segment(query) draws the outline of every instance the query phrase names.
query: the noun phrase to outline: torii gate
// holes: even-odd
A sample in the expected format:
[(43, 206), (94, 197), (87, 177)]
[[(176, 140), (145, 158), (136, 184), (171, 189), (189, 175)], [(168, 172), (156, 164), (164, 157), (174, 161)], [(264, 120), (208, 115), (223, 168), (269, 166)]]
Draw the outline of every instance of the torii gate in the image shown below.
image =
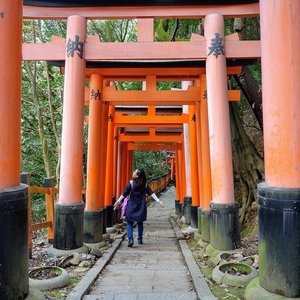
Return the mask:
[[(191, 60), (207, 59), (206, 65), (210, 143), (212, 190), (213, 199), (212, 210), (232, 209), (234, 205), (233, 185), (227, 175), (232, 171), (229, 139), (224, 140), (216, 138), (220, 134), (227, 137), (229, 122), (225, 101), (219, 101), (227, 97), (225, 58), (222, 51), (223, 25), (223, 17), (240, 17), (261, 14), (261, 45), (262, 67), (265, 158), (266, 182), (259, 185), (260, 274), (259, 280), (262, 287), (271, 292), (289, 297), (300, 297), (299, 266), (300, 234), (299, 230), (300, 146), (298, 139), (300, 124), (299, 86), (300, 68), (300, 20), (298, 16), (300, 5), (299, 0), (260, 0), (260, 8), (257, 1), (227, 1), (232, 5), (224, 5), (224, 1), (216, 1), (213, 6), (211, 1), (154, 1), (152, 6), (135, 6), (136, 2), (125, 2), (129, 5), (120, 9), (118, 1), (111, 0), (112, 7), (100, 7), (96, 1), (65, 1), (65, 7), (57, 7), (62, 1), (45, 1), (25, 0), (23, 17), (28, 18), (68, 18), (68, 28), (67, 39), (69, 46), (80, 43), (86, 52), (72, 55), (65, 55), (65, 42), (50, 43), (46, 45), (23, 45), (23, 59), (50, 60), (65, 60), (66, 64), (65, 107), (74, 108), (74, 115), (64, 115), (64, 124), (63, 135), (72, 138), (72, 131), (81, 132), (80, 123), (83, 108), (85, 61), (98, 60), (101, 52), (101, 60), (133, 60), (154, 59), (163, 60), (186, 59)], [(22, 1), (1, 1), (1, 29), (0, 36), (2, 51), (0, 58), (1, 69), (0, 84), (1, 89), (0, 112), (0, 194), (1, 216), (0, 237), (5, 243), (0, 249), (1, 298), (8, 299), (24, 298), (28, 294), (27, 236), (26, 232), (27, 212), (27, 187), (20, 184), (20, 93), (22, 49), (21, 45), (22, 23)], [(84, 43), (86, 30), (86, 18), (137, 18), (194, 18), (205, 17), (205, 40), (189, 42), (171, 43), (140, 42), (127, 44), (125, 54), (124, 45), (105, 43)], [(75, 161), (81, 166), (82, 159), (81, 139), (78, 133), (71, 144), (62, 143), (62, 179), (59, 203), (61, 210), (58, 214), (68, 212), (69, 199), (76, 200), (77, 205), (72, 205), (77, 214), (82, 216), (80, 173), (75, 173), (71, 163)], [(242, 41), (225, 41), (226, 58), (259, 57), (260, 53), (258, 42)], [(73, 146), (80, 151), (68, 157), (69, 146)], [(215, 52), (210, 54), (213, 39), (221, 53)], [(69, 169), (78, 176), (68, 183)], [(38, 6), (46, 3), (54, 7)], [(67, 86), (74, 81), (79, 84)], [(72, 129), (68, 124), (74, 120)], [(222, 124), (217, 124), (218, 120), (222, 120)]]
[[(156, 79), (154, 75), (148, 76), (143, 75), (146, 77), (145, 82), (147, 86), (146, 90), (134, 91), (116, 91), (114, 86), (103, 87), (101, 91), (105, 103), (126, 105), (135, 103), (144, 104), (151, 103), (148, 107), (148, 113), (141, 116), (129, 115), (131, 116), (117, 114), (112, 116), (109, 112), (109, 119), (116, 127), (151, 127), (149, 135), (142, 135), (128, 136), (128, 134), (119, 134), (119, 140), (124, 142), (137, 141), (149, 142), (154, 141), (166, 142), (175, 141), (174, 137), (156, 136), (153, 128), (162, 127), (174, 128), (185, 123), (195, 124), (195, 119), (199, 120), (203, 119), (203, 129), (208, 127), (206, 118), (206, 124), (204, 124), (205, 118), (200, 117), (200, 113), (196, 113), (195, 106), (207, 94), (199, 87), (191, 87), (186, 91), (156, 91)], [(196, 144), (196, 130), (194, 135), (190, 137), (192, 146), (190, 156), (188, 148), (186, 152), (180, 152), (187, 155), (193, 166), (193, 176), (189, 176), (188, 181), (193, 181), (193, 197), (185, 197), (190, 201), (185, 201), (184, 209), (188, 216), (188, 224), (191, 220), (194, 228), (198, 228), (198, 211), (199, 203), (198, 178)], [(154, 104), (193, 104), (194, 109), (189, 114), (173, 115), (157, 115)], [(112, 219), (112, 208), (111, 197), (106, 192), (105, 201), (108, 215), (107, 220)], [(94, 105), (100, 105), (99, 103), (95, 104), (89, 100), (90, 95), (94, 95), (96, 91), (100, 91), (100, 88), (86, 88), (86, 104), (90, 102)], [(240, 91), (236, 90), (228, 91), (228, 99), (234, 101), (239, 100)], [(94, 180), (94, 185), (89, 187), (89, 175), (88, 173), (87, 195), (89, 195), (89, 190), (93, 191), (94, 195), (99, 184)], [(228, 74), (240, 73), (241, 67), (228, 67)], [(102, 74), (102, 69), (87, 69), (86, 74)], [(98, 140), (99, 130), (93, 129), (94, 125), (92, 123), (90, 128), (95, 134), (93, 139)], [(98, 159), (98, 149), (104, 147), (103, 145), (94, 148), (93, 158)], [(128, 78), (118, 75), (110, 78), (114, 80), (124, 81)], [(231, 241), (224, 246), (218, 243), (216, 247), (223, 247), (231, 249), (233, 246)], [(176, 207), (182, 206), (183, 202), (183, 198), (175, 200)], [(203, 146), (199, 145), (202, 148), (209, 143), (208, 139), (202, 141)], [(96, 161), (90, 162), (88, 157), (88, 165), (95, 167)], [(139, 74), (149, 72), (149, 70), (139, 69)], [(96, 115), (95, 123), (99, 123), (99, 117)], [(209, 222), (209, 218), (202, 218), (204, 222)], [(209, 224), (201, 226), (209, 230)], [(206, 233), (203, 229), (204, 236), (208, 237), (210, 233)], [(201, 68), (199, 73), (203, 73), (206, 70)], [(198, 140), (201, 140), (200, 130), (198, 130), (199, 135)], [(208, 214), (208, 210), (203, 210), (203, 214)], [(214, 241), (219, 241), (221, 238), (215, 237)], [(108, 170), (106, 180), (110, 179)], [(108, 162), (112, 160), (107, 156), (106, 161)], [(204, 159), (209, 161), (209, 157), (205, 156)], [(172, 79), (180, 80), (180, 78), (172, 77)], [(134, 79), (141, 80), (141, 76)], [(120, 188), (116, 193), (120, 194)], [(162, 71), (159, 76), (163, 76)], [(94, 146), (94, 141), (90, 143)], [(122, 181), (122, 186), (126, 183)], [(181, 212), (181, 207), (177, 209)], [(176, 74), (174, 70), (173, 77)], [(108, 188), (110, 184), (107, 182)], [(101, 238), (99, 234), (97, 238)], [(230, 236), (229, 240), (233, 239)], [(199, 169), (202, 168), (200, 164)], [(202, 209), (205, 207), (201, 205)], [(206, 191), (207, 188), (202, 190)]]

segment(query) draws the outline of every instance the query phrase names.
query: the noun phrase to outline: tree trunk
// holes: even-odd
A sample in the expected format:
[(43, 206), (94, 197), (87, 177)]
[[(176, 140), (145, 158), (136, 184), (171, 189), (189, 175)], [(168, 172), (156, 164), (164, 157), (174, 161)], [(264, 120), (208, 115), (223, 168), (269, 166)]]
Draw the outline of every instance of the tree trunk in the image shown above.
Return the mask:
[(237, 75), (233, 75), (243, 93), (252, 108), (252, 109), (261, 128), (263, 131), (263, 126), (262, 105), (262, 100), (261, 87), (260, 87), (247, 66), (243, 67), (242, 73)]
[[(243, 93), (252, 108), (253, 111), (262, 130), (263, 130), (262, 104), (262, 98), (261, 87), (247, 66), (244, 66), (241, 74), (233, 76), (234, 77)], [(246, 20), (243, 18), (235, 18), (234, 23), (234, 31), (238, 33), (240, 39), (243, 40), (246, 38), (246, 28), (245, 24)], [(252, 36), (256, 39), (259, 39), (259, 30), (256, 30), (257, 33)], [(251, 25), (253, 26), (256, 24), (252, 21)], [(256, 26), (260, 26), (257, 23)]]
[[(33, 67), (31, 68), (30, 62), (26, 61), (25, 60), (24, 65), (26, 70), (31, 81), (33, 90), (33, 100), (35, 107), (37, 115), (38, 123), (38, 128), (40, 140), (42, 148), (43, 158), (46, 175), (47, 177), (51, 177), (52, 174), (51, 169), (50, 158), (48, 144), (44, 128), (43, 111), (41, 106), (40, 103), (37, 92), (37, 81), (36, 62), (33, 62)], [(35, 21), (33, 19), (32, 24), (33, 41), (36, 42), (36, 40)]]
[(36, 62), (34, 62), (33, 71), (28, 61), (27, 60), (24, 64), (25, 68), (32, 83), (33, 93), (33, 101), (35, 106), (36, 114), (37, 112), (38, 127), (39, 135), (42, 148), (43, 158), (46, 175), (47, 177), (51, 177), (51, 167), (50, 163), (49, 154), (48, 143), (45, 134), (43, 116), (42, 108), (39, 101), (37, 93), (36, 72)]
[[(251, 230), (257, 223), (257, 184), (262, 181), (264, 174), (264, 164), (263, 159), (257, 147), (262, 147), (261, 142), (258, 144), (252, 142), (249, 135), (255, 140), (255, 135), (251, 129), (251, 123), (255, 124), (253, 114), (259, 125), (261, 130), (263, 129), (262, 106), (262, 102), (261, 87), (247, 66), (243, 68), (242, 73), (234, 77), (247, 101), (239, 103), (230, 103), (231, 130), (232, 134), (233, 163), (234, 167), (235, 185), (237, 193), (235, 194), (241, 203), (240, 210), (240, 220), (242, 227)], [(233, 26), (234, 31), (238, 33), (241, 40), (249, 39), (259, 39), (259, 28), (250, 34), (246, 30), (246, 26), (247, 22), (253, 23), (253, 19), (247, 19), (235, 18)], [(245, 114), (242, 121), (239, 109), (239, 104), (243, 107)]]
[(54, 134), (56, 142), (57, 148), (57, 155), (56, 174), (56, 178), (59, 178), (60, 173), (61, 149), (61, 144), (60, 137), (57, 130), (55, 118), (55, 114), (53, 106), (51, 94), (50, 79), (48, 65), (49, 64), (45, 63), (46, 76), (47, 82), (47, 91), (48, 103), (49, 107), (52, 130)]
[(243, 226), (248, 225), (253, 223), (253, 218), (248, 218), (255, 213), (257, 205), (251, 205), (256, 200), (257, 184), (262, 180), (264, 167), (263, 160), (254, 145), (249, 138), (244, 129), (239, 116), (238, 107), (238, 103), (230, 103), (231, 130), (232, 136), (233, 162), (235, 174), (235, 179), (236, 187), (239, 191), (238, 195), (241, 201), (240, 214), (240, 221)]

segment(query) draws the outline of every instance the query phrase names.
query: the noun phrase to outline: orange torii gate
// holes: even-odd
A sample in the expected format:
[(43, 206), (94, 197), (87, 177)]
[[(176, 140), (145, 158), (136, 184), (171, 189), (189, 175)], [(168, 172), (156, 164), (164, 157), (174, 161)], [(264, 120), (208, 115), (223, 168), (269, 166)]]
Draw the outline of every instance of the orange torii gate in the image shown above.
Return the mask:
[[(201, 91), (200, 87), (191, 87), (186, 91), (156, 91), (156, 76), (147, 76), (148, 69), (138, 68), (139, 75), (132, 74), (136, 79), (141, 80), (145, 79), (146, 89), (138, 91), (117, 91), (114, 86), (107, 86), (97, 90), (93, 85), (91, 88), (85, 88), (85, 104), (88, 105), (90, 97), (94, 97), (96, 92), (100, 94), (104, 102), (116, 105), (126, 105), (134, 103), (143, 104), (148, 104), (147, 114), (135, 116), (131, 115), (116, 114), (113, 116), (109, 112), (109, 122), (118, 127), (134, 126), (134, 128), (151, 126), (154, 127), (177, 127), (192, 120), (192, 117), (195, 113), (176, 115), (169, 115), (156, 114), (156, 110), (154, 104), (174, 104), (178, 103), (187, 104), (185, 103), (194, 104), (199, 101), (205, 95), (205, 91)], [(186, 206), (188, 224), (192, 218), (192, 226), (198, 229), (198, 219), (197, 212), (199, 205), (199, 194), (197, 184), (199, 178), (195, 174), (198, 169), (194, 169), (192, 178), (193, 182), (193, 198), (189, 197), (190, 201)], [(107, 217), (108, 227), (112, 227), (112, 214), (113, 216), (111, 197), (107, 190), (111, 191), (110, 182), (107, 181), (104, 199), (99, 207), (102, 210), (105, 206)], [(91, 79), (95, 76), (101, 76), (102, 80), (107, 80), (107, 77), (100, 73), (104, 71), (98, 68), (94, 69), (88, 68), (85, 74), (92, 74)], [(240, 94), (240, 90), (232, 90), (228, 92), (228, 99), (234, 101), (239, 100)], [(228, 67), (228, 74), (240, 73), (242, 67)], [(167, 68), (165, 71), (161, 68), (159, 73), (161, 78), (170, 80)], [(115, 77), (109, 76), (110, 80), (115, 80), (124, 81), (129, 78), (118, 75)], [(181, 213), (181, 209), (183, 198), (175, 201), (177, 211)], [(150, 133), (150, 135), (142, 137), (148, 142), (159, 139)], [(97, 148), (103, 149), (106, 145), (94, 147), (93, 157), (99, 157)], [(99, 185), (95, 179), (100, 177), (96, 175), (91, 192)], [(195, 167), (197, 165), (196, 150), (192, 159)], [(111, 162), (111, 157), (106, 157), (106, 164), (109, 169), (108, 161)], [(93, 130), (95, 133), (94, 139), (98, 139), (97, 133), (99, 130)], [(87, 204), (96, 200), (90, 200), (87, 192)], [(112, 175), (111, 171), (107, 170), (106, 181), (109, 175)], [(172, 80), (179, 79), (175, 77), (176, 73), (173, 71)], [(191, 137), (192, 144), (196, 141), (196, 137)], [(199, 69), (199, 74), (204, 73), (205, 69)], [(165, 137), (159, 136), (160, 141), (165, 141)], [(97, 162), (89, 163), (95, 168)], [(117, 190), (116, 194), (120, 194), (120, 186)], [(207, 218), (201, 218), (206, 222), (210, 220)], [(98, 235), (97, 241), (101, 240), (101, 235)], [(84, 242), (91, 242), (91, 239), (87, 240), (84, 238)], [(90, 233), (83, 236), (95, 236)], [(126, 180), (124, 178), (121, 185), (125, 184)], [(92, 209), (93, 205), (88, 205), (89, 209)], [(111, 151), (109, 149), (108, 156), (110, 156)], [(208, 210), (202, 212), (208, 214)], [(209, 226), (202, 226), (209, 229)], [(126, 141), (131, 141), (131, 137)], [(135, 137), (137, 141), (140, 137)], [(99, 226), (95, 226), (101, 231)], [(196, 89), (197, 94), (193, 93)], [(104, 233), (106, 226), (103, 227)], [(92, 229), (89, 225), (89, 231)], [(192, 149), (196, 149), (195, 145)], [(187, 155), (190, 156), (188, 150)], [(89, 191), (89, 183), (87, 188)], [(208, 237), (208, 234), (203, 235)]]
[[(266, 182), (259, 185), (260, 275), (260, 286), (270, 292), (290, 297), (299, 297), (300, 284), (299, 280), (300, 254), (299, 224), (300, 152), (298, 138), (300, 123), (299, 87), (300, 67), (300, 20), (298, 16), (300, 5), (299, 0), (278, 0), (238, 1), (174, 0), (152, 1), (152, 6), (142, 1), (139, 6), (135, 1), (121, 2), (117, 0), (110, 0), (111, 7), (101, 6), (102, 1), (88, 0), (82, 2), (78, 0), (24, 0), (23, 18), (68, 19), (67, 52), (63, 39), (44, 44), (23, 45), (23, 53), (21, 44), (22, 26), (22, 0), (1, 2), (1, 27), (0, 37), (2, 48), (0, 85), (1, 89), (0, 114), (0, 170), (1, 240), (6, 241), (0, 249), (0, 270), (1, 276), (0, 297), (4, 299), (23, 299), (28, 293), (27, 236), (26, 230), (27, 216), (27, 187), (20, 184), (20, 103), (21, 59), (36, 60), (65, 61), (65, 79), (61, 178), (59, 200), (56, 212), (57, 223), (73, 217), (76, 224), (75, 236), (69, 228), (64, 231), (56, 225), (54, 246), (64, 249), (80, 247), (83, 243), (83, 205), (81, 199), (82, 134), (84, 87), (86, 62), (98, 61), (106, 63), (112, 61), (148, 60), (154, 66), (154, 60), (173, 62), (177, 60), (196, 64), (201, 60), (206, 60), (207, 102), (210, 143), (209, 151), (211, 167), (211, 188), (210, 237), (212, 245), (234, 243), (235, 238), (218, 241), (217, 238), (228, 232), (228, 228), (218, 228), (216, 215), (221, 214), (222, 222), (229, 225), (228, 218), (238, 212), (234, 202), (228, 109), (226, 79), (226, 59), (256, 58), (262, 55), (262, 68)], [(153, 42), (153, 31), (138, 30), (138, 43), (102, 43), (86, 37), (86, 19), (135, 18), (139, 17), (150, 26), (155, 18), (205, 18), (205, 38), (198, 37), (190, 42)], [(261, 30), (262, 42), (229, 40), (224, 38), (223, 17), (238, 17), (257, 16), (261, 16)], [(205, 155), (197, 150), (198, 157)], [(200, 104), (197, 111), (203, 111)], [(177, 156), (183, 155), (176, 150)], [(186, 80), (190, 80), (188, 71)], [(96, 78), (94, 84), (98, 88)]]
[[(161, 100), (159, 103), (174, 104), (173, 101), (183, 104), (187, 103), (194, 104), (200, 101), (200, 100), (206, 92), (201, 92), (200, 87), (198, 89), (197, 87), (198, 95), (194, 100), (184, 100), (190, 98), (189, 90), (193, 90), (194, 87), (190, 87), (188, 91), (158, 91), (154, 88), (156, 85), (156, 81), (153, 81), (154, 76), (146, 76), (146, 81), (147, 87), (145, 91), (116, 91), (113, 87), (109, 87), (110, 91), (105, 95), (105, 91), (104, 93), (105, 101), (116, 104), (131, 104), (134, 97), (136, 102), (144, 104), (149, 102), (152, 104), (153, 100), (150, 95)], [(141, 116), (115, 114), (113, 122), (115, 126), (124, 127), (128, 126), (143, 127), (147, 126), (164, 127), (168, 126), (173, 128), (184, 123), (195, 124), (193, 117), (196, 113), (195, 109), (188, 114), (174, 115), (162, 115), (156, 114), (155, 105), (148, 105), (148, 113)], [(192, 179), (194, 188), (192, 190), (194, 195), (190, 200), (187, 210), (187, 216), (192, 216), (187, 219), (189, 224), (192, 217), (192, 224), (194, 228), (198, 228), (198, 223), (197, 210), (199, 205), (198, 178), (196, 175), (197, 169), (194, 169)], [(228, 93), (228, 100), (235, 101), (239, 100), (240, 94), (240, 90), (230, 90)], [(197, 155), (196, 151), (191, 155), (192, 164), (190, 165), (197, 166)], [(241, 68), (239, 67), (228, 67), (228, 73), (240, 72)], [(197, 140), (195, 135), (191, 138), (191, 142), (194, 146), (190, 150), (198, 148), (193, 144)], [(179, 202), (182, 204), (182, 199), (174, 201), (178, 206)], [(154, 138), (149, 135), (146, 141), (150, 141)], [(200, 120), (200, 114), (195, 118)], [(181, 212), (181, 207), (178, 208), (178, 212)], [(207, 145), (208, 140), (204, 141)], [(195, 106), (191, 104), (191, 108)], [(188, 159), (190, 159), (190, 155), (188, 155)], [(188, 212), (192, 209), (192, 213)], [(200, 134), (198, 139), (201, 139)], [(163, 141), (163, 136), (160, 141)], [(203, 126), (208, 127), (205, 124)]]

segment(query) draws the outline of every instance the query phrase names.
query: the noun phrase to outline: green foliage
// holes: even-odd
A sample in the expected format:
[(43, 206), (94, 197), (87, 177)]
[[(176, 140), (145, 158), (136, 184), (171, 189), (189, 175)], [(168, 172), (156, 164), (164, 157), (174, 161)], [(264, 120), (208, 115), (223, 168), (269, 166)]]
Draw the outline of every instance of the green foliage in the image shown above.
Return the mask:
[(248, 68), (249, 68), (251, 72), (258, 84), (260, 86), (262, 85), (261, 80), (261, 65), (259, 61), (257, 64), (249, 65)]
[(169, 172), (169, 167), (166, 163), (167, 152), (165, 151), (134, 151), (134, 159), (136, 167), (145, 170), (146, 174), (148, 180), (159, 176), (164, 175)]
[(115, 82), (116, 86), (118, 90), (142, 90), (142, 81), (126, 81), (122, 82)]
[[(58, 161), (58, 148), (57, 141), (55, 137), (54, 130), (59, 134), (61, 130), (62, 116), (61, 118), (62, 109), (61, 92), (63, 88), (63, 77), (60, 73), (59, 69), (44, 62), (24, 62), (22, 70), (22, 115), (21, 122), (22, 136), (21, 141), (22, 163), (22, 171), (30, 172), (32, 185), (43, 185), (43, 178), (48, 175), (55, 176), (55, 172)], [(56, 35), (65, 36), (66, 21), (42, 21), (24, 20), (23, 25), (23, 40), (27, 42), (45, 42), (50, 41), (52, 35)], [(50, 166), (50, 170), (45, 169), (47, 165), (46, 161), (47, 159)], [(45, 158), (45, 151), (50, 156)], [(40, 139), (44, 136), (44, 140)]]
[(179, 41), (188, 40), (191, 38), (191, 33), (199, 33), (199, 26), (202, 20), (198, 19), (193, 20), (191, 19), (160, 19), (155, 21), (154, 25), (155, 35), (155, 40), (160, 41), (168, 41), (175, 40)]
[(32, 224), (34, 224), (44, 222), (46, 221), (46, 210), (45, 197), (41, 195), (33, 195), (31, 198), (31, 208), (32, 220)]
[(158, 81), (157, 84), (157, 89), (160, 90), (171, 90), (173, 88), (181, 88), (181, 82), (179, 81)]
[(245, 39), (250, 40), (260, 40), (260, 20), (258, 17), (255, 17), (251, 18), (246, 18), (245, 21)]
[(136, 41), (136, 20), (94, 20), (92, 21), (88, 21), (88, 31), (87, 29), (89, 35), (99, 35), (99, 36), (103, 42), (123, 42)]

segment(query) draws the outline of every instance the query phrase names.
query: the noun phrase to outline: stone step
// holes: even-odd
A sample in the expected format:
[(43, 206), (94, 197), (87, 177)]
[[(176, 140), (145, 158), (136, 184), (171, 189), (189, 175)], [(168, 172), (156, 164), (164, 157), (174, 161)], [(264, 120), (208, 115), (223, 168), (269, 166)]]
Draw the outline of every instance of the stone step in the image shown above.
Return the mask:
[(191, 292), (181, 293), (175, 292), (177, 293), (139, 293), (135, 294), (131, 293), (105, 293), (98, 295), (87, 295), (82, 298), (85, 300), (197, 300), (197, 296), (195, 292)]

